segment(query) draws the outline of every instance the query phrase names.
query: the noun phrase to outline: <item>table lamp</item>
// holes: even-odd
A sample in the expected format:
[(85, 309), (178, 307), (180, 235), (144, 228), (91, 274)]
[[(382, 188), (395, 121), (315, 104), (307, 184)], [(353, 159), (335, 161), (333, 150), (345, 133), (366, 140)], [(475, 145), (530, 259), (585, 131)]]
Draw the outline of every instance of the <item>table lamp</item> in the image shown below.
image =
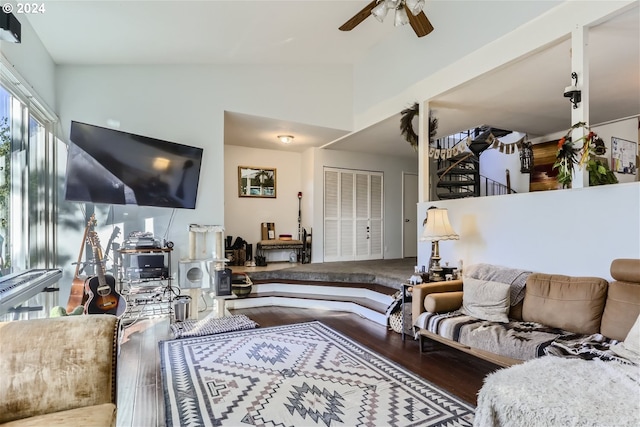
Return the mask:
[(459, 240), (459, 235), (453, 229), (450, 224), (448, 217), (448, 213), (447, 209), (434, 207), (427, 210), (427, 216), (422, 234), (419, 241), (432, 241), (432, 250), (429, 268), (429, 281), (440, 281), (444, 280), (442, 267), (440, 267), (439, 240)]

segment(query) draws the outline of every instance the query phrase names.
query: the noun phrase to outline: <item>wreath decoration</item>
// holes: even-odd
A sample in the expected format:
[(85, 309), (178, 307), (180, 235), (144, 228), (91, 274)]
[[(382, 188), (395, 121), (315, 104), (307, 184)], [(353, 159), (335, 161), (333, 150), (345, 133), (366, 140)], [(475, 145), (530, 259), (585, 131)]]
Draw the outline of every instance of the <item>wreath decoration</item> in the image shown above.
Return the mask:
[[(604, 141), (594, 132), (589, 127), (585, 122), (578, 122), (569, 128), (566, 133), (558, 142), (558, 149), (556, 155), (556, 161), (553, 166), (553, 169), (558, 169), (557, 181), (565, 188), (570, 188), (572, 181), (572, 175), (575, 164), (580, 168), (586, 167), (589, 172), (589, 179), (590, 185), (596, 185), (614, 183), (618, 183), (617, 179), (606, 163), (591, 157), (604, 155), (606, 152), (606, 147)], [(583, 128), (587, 131), (585, 135), (575, 141), (572, 140), (571, 135), (572, 131), (579, 128)], [(581, 148), (576, 148), (574, 144), (583, 143)]]
[[(412, 121), (415, 116), (419, 114), (419, 105), (416, 101), (412, 106), (401, 111), (400, 127), (401, 133), (407, 142), (417, 151), (418, 149), (418, 135), (414, 130)], [(429, 144), (431, 144), (437, 132), (438, 120), (435, 118), (430, 116), (429, 126), (430, 130), (429, 137)]]

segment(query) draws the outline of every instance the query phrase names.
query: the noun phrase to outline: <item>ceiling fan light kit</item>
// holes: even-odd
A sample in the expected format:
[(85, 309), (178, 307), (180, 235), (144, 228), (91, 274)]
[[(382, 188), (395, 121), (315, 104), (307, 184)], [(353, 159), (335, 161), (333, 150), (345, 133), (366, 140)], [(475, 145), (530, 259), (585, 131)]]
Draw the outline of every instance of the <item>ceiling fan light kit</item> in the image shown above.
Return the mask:
[(386, 5), (387, 9), (397, 9), (403, 2), (403, 0), (377, 0), (380, 2), (378, 3), (383, 3)]
[(385, 3), (384, 2), (380, 2), (372, 9), (371, 13), (379, 22), (383, 22), (387, 14), (389, 9)]
[(425, 5), (425, 0), (406, 0), (405, 3), (407, 7), (414, 16), (417, 16), (423, 9)]
[(394, 21), (394, 26), (398, 27), (399, 26), (405, 25), (409, 23), (409, 19), (407, 14), (405, 10), (405, 8), (397, 8), (396, 11)]
[(394, 18), (394, 26), (401, 26), (410, 24), (417, 36), (422, 37), (433, 31), (433, 27), (424, 13), (425, 0), (373, 0), (340, 27), (340, 31), (350, 31), (366, 19), (368, 16), (373, 15), (378, 21), (383, 22), (390, 9), (395, 9)]

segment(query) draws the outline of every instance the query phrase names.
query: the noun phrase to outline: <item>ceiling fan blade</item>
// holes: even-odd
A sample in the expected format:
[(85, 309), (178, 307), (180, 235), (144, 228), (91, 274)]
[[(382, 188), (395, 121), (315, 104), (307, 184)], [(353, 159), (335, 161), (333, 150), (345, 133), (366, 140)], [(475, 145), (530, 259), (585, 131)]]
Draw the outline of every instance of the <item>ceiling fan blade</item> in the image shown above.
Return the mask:
[(359, 12), (341, 26), (338, 30), (345, 31), (350, 31), (362, 22), (369, 16), (371, 15), (371, 12), (376, 5), (378, 0), (374, 0), (366, 6)]
[(433, 31), (434, 29), (432, 25), (422, 10), (417, 16), (413, 15), (409, 9), (405, 4), (404, 6), (411, 26), (418, 37), (422, 37), (427, 35)]

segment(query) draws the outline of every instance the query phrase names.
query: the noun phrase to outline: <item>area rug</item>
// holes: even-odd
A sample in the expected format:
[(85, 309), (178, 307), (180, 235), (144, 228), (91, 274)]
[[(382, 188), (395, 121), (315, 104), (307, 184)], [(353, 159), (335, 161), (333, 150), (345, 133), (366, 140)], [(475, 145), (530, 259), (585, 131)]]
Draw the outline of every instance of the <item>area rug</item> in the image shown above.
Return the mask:
[(474, 408), (391, 361), (371, 351), (318, 321), (277, 327), (252, 329), (208, 336), (164, 341), (159, 344), (167, 426), (361, 426), (472, 426)]
[(181, 322), (176, 322), (169, 325), (174, 338), (180, 338), (202, 336), (247, 329), (251, 329), (255, 328), (259, 325), (245, 315), (234, 315), (218, 318), (208, 316), (201, 320), (188, 320)]

